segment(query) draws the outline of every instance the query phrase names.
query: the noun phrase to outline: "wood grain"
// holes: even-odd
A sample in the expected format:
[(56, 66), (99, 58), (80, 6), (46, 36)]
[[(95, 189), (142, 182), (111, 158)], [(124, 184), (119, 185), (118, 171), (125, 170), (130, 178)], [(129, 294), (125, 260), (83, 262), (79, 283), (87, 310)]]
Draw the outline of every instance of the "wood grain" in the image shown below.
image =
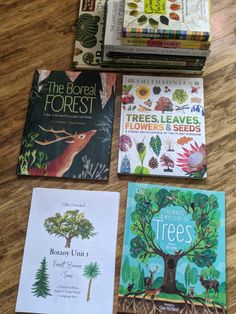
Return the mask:
[[(127, 183), (135, 178), (117, 177), (117, 150), (119, 127), (119, 91), (116, 101), (110, 173), (110, 178), (108, 184), (59, 179), (39, 178), (17, 178), (15, 173), (27, 108), (34, 67), (65, 70), (71, 69), (78, 4), (77, 0), (52, 1), (46, 0), (5, 0), (0, 3), (0, 36), (1, 76), (0, 93), (1, 105), (0, 172), (0, 308), (2, 314), (9, 314), (14, 313), (17, 292), (32, 189), (38, 187), (104, 190), (119, 191), (121, 196), (116, 268), (116, 280), (115, 295), (117, 295), (125, 215)], [(236, 21), (236, 2), (232, 0), (212, 0), (212, 22), (213, 36), (212, 51), (206, 66), (205, 77), (205, 92), (208, 177), (207, 181), (196, 181), (179, 179), (157, 178), (136, 178), (137, 182), (146, 182), (183, 187), (189, 187), (226, 191), (227, 219), (227, 277), (228, 299), (228, 314), (236, 314), (236, 200), (236, 161), (235, 157), (236, 143)], [(117, 309), (114, 305), (114, 314)], [(109, 242), (103, 245), (109, 246)]]

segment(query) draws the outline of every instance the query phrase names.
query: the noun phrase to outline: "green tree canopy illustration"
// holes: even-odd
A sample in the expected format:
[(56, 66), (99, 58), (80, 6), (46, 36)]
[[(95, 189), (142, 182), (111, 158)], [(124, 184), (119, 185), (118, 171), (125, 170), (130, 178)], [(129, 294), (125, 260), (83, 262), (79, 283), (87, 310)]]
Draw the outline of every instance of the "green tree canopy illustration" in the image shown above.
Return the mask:
[(98, 275), (100, 275), (99, 265), (95, 262), (92, 262), (90, 263), (84, 267), (83, 271), (83, 275), (88, 279), (89, 279), (89, 284), (87, 294), (87, 301), (91, 300), (90, 299), (91, 288), (92, 280), (96, 278), (97, 278)]
[(92, 224), (89, 220), (85, 218), (85, 214), (77, 210), (70, 210), (61, 215), (60, 213), (56, 213), (55, 216), (50, 217), (45, 220), (44, 225), (45, 229), (50, 235), (54, 235), (60, 237), (65, 237), (66, 241), (65, 247), (70, 249), (71, 241), (74, 238), (88, 239), (97, 234), (94, 232), (94, 228)]
[[(149, 188), (151, 189), (142, 189), (143, 193), (136, 193), (134, 197), (136, 204), (135, 209), (131, 215), (132, 224), (131, 225), (131, 230), (135, 237), (130, 242), (130, 251), (132, 257), (142, 262), (147, 262), (150, 258), (160, 256), (164, 261), (164, 275), (162, 287), (162, 292), (173, 293), (178, 292), (175, 279), (177, 263), (181, 258), (186, 257), (192, 263), (200, 267), (208, 267), (214, 263), (217, 256), (216, 251), (218, 243), (218, 234), (217, 230), (220, 224), (220, 215), (217, 199), (214, 195), (208, 196), (202, 193), (195, 193), (188, 191), (170, 190), (162, 189), (158, 190)], [(158, 217), (163, 209), (171, 205), (180, 207), (184, 210), (186, 214), (191, 215), (192, 219), (195, 223), (194, 232), (195, 230), (195, 237), (188, 247), (180, 251), (179, 254), (170, 254), (163, 249), (157, 241), (155, 233), (152, 226), (153, 219)]]
[(46, 298), (46, 297), (51, 295), (50, 292), (48, 280), (49, 277), (47, 273), (47, 265), (46, 258), (44, 257), (36, 274), (35, 278), (35, 282), (32, 286), (32, 294), (37, 297), (41, 297)]
[(220, 272), (212, 265), (209, 267), (203, 268), (200, 275), (204, 277), (204, 279), (210, 280), (214, 280), (219, 279), (220, 275)]

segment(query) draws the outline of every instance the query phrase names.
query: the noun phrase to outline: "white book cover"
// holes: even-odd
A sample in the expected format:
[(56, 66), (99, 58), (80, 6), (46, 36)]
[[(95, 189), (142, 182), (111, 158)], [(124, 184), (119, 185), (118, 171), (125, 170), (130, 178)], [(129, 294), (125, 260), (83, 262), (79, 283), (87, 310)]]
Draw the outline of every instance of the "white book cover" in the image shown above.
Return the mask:
[(175, 77), (162, 77), (146, 76), (124, 75), (123, 79), (121, 109), (120, 132), (119, 147), (118, 170), (118, 174), (129, 174), (145, 176), (160, 176), (181, 177), (201, 179), (206, 178), (207, 174), (206, 156), (204, 94), (202, 78)]
[(119, 193), (115, 192), (83, 191), (35, 188), (33, 192), (26, 239), (19, 287), (16, 308), (16, 312), (60, 314), (109, 314), (113, 313), (113, 303), (116, 245), (119, 202)]
[(103, 62), (111, 62), (113, 58), (109, 58), (107, 55), (110, 51), (115, 52), (131, 53), (148, 54), (172, 55), (189, 56), (199, 56), (206, 57), (210, 54), (209, 50), (189, 49), (183, 49), (175, 48), (173, 49), (157, 47), (128, 46), (122, 45), (122, 30), (124, 14), (124, 10), (125, 0), (107, 0), (107, 7), (106, 22), (105, 33), (104, 46), (103, 57)]

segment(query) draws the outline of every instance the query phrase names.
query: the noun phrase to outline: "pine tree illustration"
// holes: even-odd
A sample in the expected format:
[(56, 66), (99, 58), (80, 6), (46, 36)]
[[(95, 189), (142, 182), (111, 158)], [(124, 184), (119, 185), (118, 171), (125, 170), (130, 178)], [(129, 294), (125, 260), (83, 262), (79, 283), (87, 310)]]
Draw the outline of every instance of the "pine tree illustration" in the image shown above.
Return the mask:
[(41, 297), (46, 298), (46, 297), (51, 295), (50, 292), (48, 280), (49, 276), (47, 273), (47, 265), (46, 258), (44, 257), (36, 274), (35, 278), (35, 282), (32, 286), (32, 294), (37, 297)]

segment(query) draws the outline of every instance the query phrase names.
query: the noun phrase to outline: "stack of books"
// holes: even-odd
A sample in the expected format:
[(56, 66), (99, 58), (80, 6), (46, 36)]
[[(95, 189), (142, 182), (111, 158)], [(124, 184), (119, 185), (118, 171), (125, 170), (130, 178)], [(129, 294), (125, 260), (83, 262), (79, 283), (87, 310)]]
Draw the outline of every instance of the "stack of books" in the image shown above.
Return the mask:
[[(89, 63), (94, 66), (97, 62), (98, 67), (116, 69), (142, 69), (154, 72), (162, 70), (175, 73), (196, 74), (201, 74), (210, 51), (210, 15), (209, 0), (203, 0), (199, 1), (193, 0), (189, 1), (167, 0), (150, 1), (142, 0), (104, 0), (100, 6), (95, 6), (94, 12), (90, 13), (83, 13), (83, 7), (80, 8), (80, 12), (78, 25), (91, 22), (93, 20), (96, 25), (92, 29), (97, 32), (93, 37), (93, 42), (87, 41), (87, 37), (79, 31), (81, 27), (78, 28), (74, 61), (76, 68), (87, 67)], [(93, 55), (86, 53), (85, 49), (89, 45), (94, 51)], [(88, 29), (87, 24), (85, 29)]]

